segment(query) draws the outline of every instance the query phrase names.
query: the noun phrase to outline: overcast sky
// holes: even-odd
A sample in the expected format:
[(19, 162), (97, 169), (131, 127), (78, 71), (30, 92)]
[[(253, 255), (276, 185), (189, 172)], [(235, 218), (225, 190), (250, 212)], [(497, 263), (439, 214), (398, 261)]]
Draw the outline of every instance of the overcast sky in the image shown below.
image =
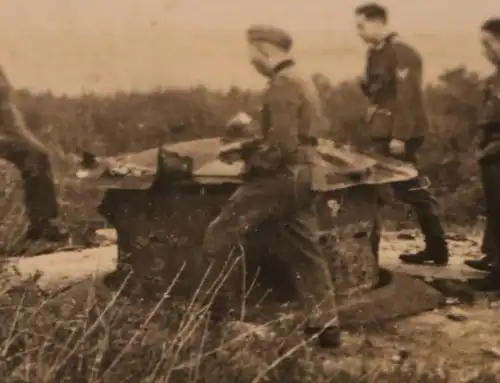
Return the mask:
[[(310, 64), (318, 67), (337, 79), (351, 75), (362, 65), (363, 49), (357, 44), (352, 17), (353, 8), (364, 1), (354, 0), (0, 0), (0, 59), (17, 84), (35, 89), (50, 88), (58, 92), (72, 92), (86, 89), (109, 90), (134, 87), (143, 88), (159, 85), (188, 83), (207, 80), (208, 85), (225, 86), (231, 81), (240, 81), (247, 87), (253, 80), (245, 78), (244, 49), (236, 51), (232, 44), (240, 46), (243, 30), (251, 23), (273, 23), (289, 29), (300, 40), (298, 45), (319, 52), (327, 48), (335, 52), (337, 68), (329, 73), (327, 69), (333, 66), (332, 57), (327, 58), (316, 53)], [(455, 63), (465, 63), (474, 68), (486, 68), (479, 54), (477, 41), (478, 27), (487, 18), (494, 16), (500, 17), (500, 0), (386, 0), (381, 2), (389, 7), (393, 28), (410, 37), (420, 35), (415, 42), (427, 57), (429, 73), (433, 74)], [(217, 29), (228, 29), (227, 36), (233, 34), (231, 49), (227, 48), (228, 40), (195, 32), (200, 29)], [(232, 55), (236, 63), (228, 76), (217, 75), (222, 59), (229, 65), (227, 55)], [(177, 68), (173, 63), (193, 63), (199, 50), (204, 52), (205, 66)], [(174, 35), (166, 33), (166, 29), (190, 31)], [(318, 47), (304, 38), (318, 36)], [(319, 31), (327, 35), (315, 35)], [(145, 56), (149, 62), (141, 61)]]
[[(176, 26), (238, 28), (256, 21), (277, 23), (289, 27), (309, 29), (326, 28), (337, 30), (351, 29), (352, 8), (365, 1), (350, 0), (110, 0), (0, 0), (0, 20), (1, 28), (17, 28), (22, 27), (64, 29), (70, 28), (100, 29), (105, 28), (118, 29), (126, 27), (148, 28), (153, 23), (162, 23)], [(474, 31), (484, 19), (500, 13), (500, 2), (496, 0), (386, 0), (381, 2), (390, 8), (394, 24), (406, 30), (449, 33)]]

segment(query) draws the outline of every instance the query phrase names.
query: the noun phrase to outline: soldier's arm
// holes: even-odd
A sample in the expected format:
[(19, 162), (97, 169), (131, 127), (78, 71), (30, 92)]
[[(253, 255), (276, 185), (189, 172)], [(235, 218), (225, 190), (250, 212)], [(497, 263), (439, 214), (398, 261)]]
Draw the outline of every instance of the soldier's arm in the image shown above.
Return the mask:
[(4, 71), (2, 67), (0, 65), (0, 102), (4, 103), (3, 102), (9, 99), (10, 92), (11, 90), (11, 86)]
[(271, 86), (267, 95), (267, 100), (270, 116), (266, 144), (282, 158), (296, 151), (298, 144), (299, 120), (299, 112), (303, 101), (302, 94), (298, 85), (293, 81), (283, 76), (280, 76), (273, 81)]
[(411, 119), (412, 114), (411, 109), (414, 105), (415, 92), (419, 91), (421, 84), (420, 84), (422, 73), (422, 60), (418, 52), (409, 46), (399, 42), (394, 42), (393, 47), (394, 60), (392, 69), (396, 83), (396, 98), (393, 113), (394, 119), (393, 134), (393, 138), (401, 140), (405, 140), (409, 138), (414, 123)]
[(10, 100), (11, 86), (8, 80), (2, 67), (0, 65), (0, 125), (12, 125), (12, 115), (10, 107)]
[(489, 129), (492, 127), (496, 128), (500, 122), (500, 75), (492, 75), (485, 80), (483, 86), (483, 101), (479, 116), (478, 124), (483, 129)]

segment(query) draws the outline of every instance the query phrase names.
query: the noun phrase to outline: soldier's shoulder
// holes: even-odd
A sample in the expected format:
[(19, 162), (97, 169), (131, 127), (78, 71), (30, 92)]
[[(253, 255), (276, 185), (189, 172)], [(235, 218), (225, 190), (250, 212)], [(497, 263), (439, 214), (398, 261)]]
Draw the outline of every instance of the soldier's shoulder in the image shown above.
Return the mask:
[(294, 68), (289, 68), (277, 74), (275, 78), (271, 81), (270, 85), (269, 92), (276, 97), (280, 98), (289, 99), (298, 99), (302, 98), (307, 80), (306, 76), (302, 73)]
[(308, 76), (306, 72), (303, 71), (301, 67), (293, 66), (295, 67), (288, 68), (278, 73), (273, 83), (277, 86), (288, 87), (288, 88), (299, 87), (301, 83), (307, 80)]
[(294, 66), (289, 68), (282, 72), (281, 76), (287, 79), (282, 81), (289, 81), (290, 83), (294, 83), (298, 85), (302, 84), (306, 82), (312, 81), (315, 75), (310, 71), (306, 69), (299, 65)]
[(391, 40), (392, 44), (391, 44), (393, 48), (397, 51), (407, 54), (411, 55), (420, 56), (419, 52), (418, 51), (412, 43), (402, 37), (398, 35), (396, 35)]

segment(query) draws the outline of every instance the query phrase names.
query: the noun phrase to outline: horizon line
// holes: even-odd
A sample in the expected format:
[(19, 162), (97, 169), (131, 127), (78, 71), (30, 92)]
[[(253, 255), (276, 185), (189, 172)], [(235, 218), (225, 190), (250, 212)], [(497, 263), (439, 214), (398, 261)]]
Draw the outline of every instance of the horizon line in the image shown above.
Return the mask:
[[(29, 87), (14, 88), (14, 92), (19, 94), (26, 93), (31, 96), (41, 96), (49, 94), (55, 97), (59, 97), (78, 98), (84, 96), (93, 96), (105, 98), (116, 96), (120, 94), (145, 94), (157, 92), (174, 91), (187, 91), (199, 88), (204, 88), (212, 92), (227, 92), (232, 89), (236, 88), (243, 92), (252, 92), (256, 91), (261, 87), (245, 87), (234, 84), (222, 87), (208, 86), (200, 82), (182, 86), (164, 85), (159, 85), (142, 89), (130, 89), (118, 88), (114, 90), (103, 91), (95, 90), (86, 90), (84, 86), (80, 91), (71, 92), (65, 91), (58, 92), (48, 88), (41, 90), (36, 90)], [(476, 75), (482, 79), (482, 73), (478, 71), (469, 68), (465, 65), (459, 65), (445, 69), (438, 75), (434, 78), (425, 80), (423, 84), (423, 88), (439, 84), (441, 77), (449, 72), (460, 71), (462, 70), (471, 75)], [(320, 72), (310, 74), (313, 76), (318, 74), (327, 78), (333, 87), (351, 83), (355, 81), (355, 77), (350, 77), (346, 79), (334, 81)]]

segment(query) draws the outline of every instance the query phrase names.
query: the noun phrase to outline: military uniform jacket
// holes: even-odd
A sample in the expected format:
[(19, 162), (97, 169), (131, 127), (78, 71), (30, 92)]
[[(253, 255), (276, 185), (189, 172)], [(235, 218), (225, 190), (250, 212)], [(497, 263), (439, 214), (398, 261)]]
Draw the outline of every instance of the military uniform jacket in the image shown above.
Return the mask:
[(327, 128), (328, 124), (323, 112), (319, 93), (311, 77), (302, 75), (292, 60), (287, 60), (277, 66), (274, 75), (269, 82), (268, 87), (263, 95), (263, 106), (261, 111), (262, 143), (261, 148), (251, 156), (249, 162), (258, 167), (274, 169), (284, 166), (308, 161), (305, 148), (314, 144)]
[(0, 125), (1, 133), (4, 133), (9, 124), (8, 117), (10, 107), (11, 95), (11, 86), (5, 73), (3, 69), (0, 66)]
[(371, 137), (378, 138), (407, 140), (413, 138), (423, 138), (428, 126), (428, 122), (423, 104), (422, 89), (423, 65), (421, 56), (415, 49), (400, 40), (396, 34), (391, 34), (377, 46), (370, 49), (368, 53), (365, 78), (361, 85), (362, 91), (368, 98), (372, 106), (368, 119)]
[(28, 145), (37, 150), (47, 151), (45, 147), (40, 141), (28, 128), (24, 117), (13, 100), (13, 89), (3, 69), (0, 66), (0, 139), (7, 140), (11, 140), (23, 142), (24, 145)]
[(478, 156), (480, 160), (489, 157), (500, 155), (500, 68), (496, 72), (485, 80), (483, 90), (483, 102), (479, 114), (479, 119), (478, 123), (480, 139)]

